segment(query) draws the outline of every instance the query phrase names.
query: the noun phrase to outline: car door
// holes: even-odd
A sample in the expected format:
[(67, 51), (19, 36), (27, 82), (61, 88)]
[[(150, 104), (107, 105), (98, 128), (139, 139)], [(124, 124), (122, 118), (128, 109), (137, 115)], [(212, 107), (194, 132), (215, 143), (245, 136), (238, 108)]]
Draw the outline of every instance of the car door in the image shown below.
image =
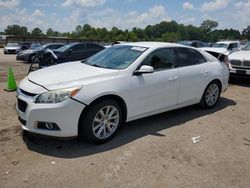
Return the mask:
[(182, 48), (176, 48), (175, 53), (176, 51), (178, 66), (177, 64), (178, 75), (180, 80), (180, 86), (178, 100), (178, 104), (191, 103), (196, 100), (200, 99), (203, 93), (205, 84), (206, 77), (209, 75), (208, 70), (206, 70), (206, 66), (205, 65), (207, 60), (201, 55), (201, 53), (194, 49), (181, 47)]
[(84, 53), (85, 45), (84, 43), (81, 43), (77, 44), (72, 47), (71, 48), (68, 55), (67, 59), (69, 59), (71, 61), (75, 61), (84, 59), (85, 55)]
[(166, 48), (157, 50), (152, 53), (145, 59), (141, 65), (148, 65), (153, 67), (154, 71), (153, 73), (138, 75), (134, 75), (132, 81), (133, 79), (133, 95), (136, 99), (134, 104), (133, 113), (135, 117), (137, 117), (156, 112), (176, 105), (177, 104), (177, 100), (179, 85), (179, 80), (177, 75), (177, 71), (175, 68), (176, 62), (176, 58), (175, 53), (173, 48)]

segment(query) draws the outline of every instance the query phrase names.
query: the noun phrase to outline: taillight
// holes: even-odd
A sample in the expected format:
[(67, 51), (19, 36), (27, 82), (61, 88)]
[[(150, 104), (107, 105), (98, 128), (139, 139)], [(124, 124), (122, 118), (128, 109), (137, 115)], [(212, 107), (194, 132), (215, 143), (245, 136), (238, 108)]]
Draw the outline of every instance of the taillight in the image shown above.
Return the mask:
[(229, 64), (230, 62), (227, 55), (224, 55), (224, 60), (223, 58), (222, 62), (225, 63), (229, 70)]

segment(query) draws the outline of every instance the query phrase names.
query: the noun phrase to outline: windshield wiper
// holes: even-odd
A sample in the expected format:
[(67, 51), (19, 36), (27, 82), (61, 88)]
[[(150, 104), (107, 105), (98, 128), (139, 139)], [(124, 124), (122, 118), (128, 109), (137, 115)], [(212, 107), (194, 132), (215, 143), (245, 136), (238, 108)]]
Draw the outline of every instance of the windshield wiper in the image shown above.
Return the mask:
[(101, 66), (96, 64), (90, 64), (90, 65), (101, 68), (105, 68)]
[(87, 61), (87, 59), (85, 59), (81, 60), (82, 63), (86, 63)]

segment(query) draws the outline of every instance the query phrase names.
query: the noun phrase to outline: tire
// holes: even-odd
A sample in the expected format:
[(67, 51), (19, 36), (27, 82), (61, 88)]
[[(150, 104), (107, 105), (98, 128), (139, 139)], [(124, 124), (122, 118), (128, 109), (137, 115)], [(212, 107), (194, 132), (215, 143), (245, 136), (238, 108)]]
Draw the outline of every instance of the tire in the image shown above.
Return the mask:
[(204, 92), (200, 102), (200, 106), (205, 109), (210, 109), (214, 107), (215, 107), (219, 100), (221, 91), (221, 86), (219, 82), (217, 81), (213, 81), (209, 83)]
[(92, 104), (87, 110), (86, 112), (81, 115), (79, 123), (79, 134), (82, 138), (88, 140), (86, 141), (92, 142), (96, 144), (102, 144), (108, 141), (114, 137), (122, 123), (123, 119), (121, 118), (123, 117), (121, 108), (115, 100), (109, 99), (107, 100)]

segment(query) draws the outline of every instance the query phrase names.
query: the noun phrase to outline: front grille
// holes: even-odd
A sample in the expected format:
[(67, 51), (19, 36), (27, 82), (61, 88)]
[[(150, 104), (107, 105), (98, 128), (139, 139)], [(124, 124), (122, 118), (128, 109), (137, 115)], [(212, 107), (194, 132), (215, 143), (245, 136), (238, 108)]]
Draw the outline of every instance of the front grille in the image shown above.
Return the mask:
[(24, 101), (20, 99), (18, 99), (17, 103), (18, 101), (18, 109), (22, 112), (24, 113), (25, 112), (27, 107), (27, 103)]
[(8, 50), (9, 53), (15, 53), (17, 51), (15, 50)]
[(22, 93), (27, 96), (33, 97), (37, 95), (37, 94), (32, 93), (25, 91), (21, 89), (20, 88), (21, 93)]
[(241, 66), (242, 64), (243, 63), (239, 60), (231, 60), (230, 62), (232, 66)]
[(242, 67), (232, 66), (232, 68), (237, 69), (245, 70), (249, 70), (249, 67)]
[(244, 62), (243, 60), (243, 66), (248, 67), (250, 67), (250, 61), (245, 60)]

